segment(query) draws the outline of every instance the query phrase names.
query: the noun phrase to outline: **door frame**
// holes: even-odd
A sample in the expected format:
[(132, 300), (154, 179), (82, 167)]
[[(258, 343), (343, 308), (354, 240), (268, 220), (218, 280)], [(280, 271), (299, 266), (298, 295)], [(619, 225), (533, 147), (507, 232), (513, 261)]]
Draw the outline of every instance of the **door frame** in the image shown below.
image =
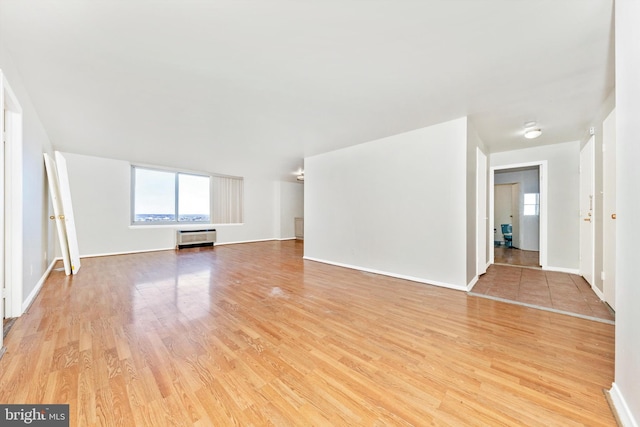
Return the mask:
[(616, 308), (615, 290), (616, 268), (616, 221), (615, 217), (616, 211), (616, 112), (615, 107), (603, 122), (603, 138), (602, 142), (603, 160), (603, 187), (602, 208), (603, 236), (602, 251), (603, 263), (602, 267), (603, 273), (602, 279), (604, 300), (615, 310)]
[[(497, 166), (490, 167), (489, 182), (489, 228), (487, 231), (492, 235), (495, 227), (494, 220), (494, 196), (495, 172), (497, 171), (527, 167), (531, 167), (538, 166), (539, 174), (540, 201), (539, 256), (539, 262), (542, 269), (548, 268), (547, 253), (547, 236), (548, 220), (547, 201), (548, 195), (547, 160), (538, 161)], [(495, 264), (495, 255), (493, 250), (489, 250), (490, 258), (490, 264)], [(493, 239), (490, 246), (493, 247)]]
[(487, 185), (488, 181), (487, 176), (488, 156), (477, 146), (476, 151), (477, 166), (476, 170), (477, 174), (476, 183), (476, 206), (477, 228), (477, 249), (476, 276), (478, 277), (485, 273), (489, 264), (487, 254), (489, 248), (488, 241), (489, 235), (488, 231), (487, 202)]
[(4, 276), (6, 289), (4, 317), (19, 317), (23, 312), (22, 302), (23, 290), (23, 232), (23, 204), (22, 149), (23, 143), (22, 134), (23, 112), (18, 100), (1, 70), (0, 71), (0, 107), (6, 111), (2, 116), (6, 133), (4, 174), (5, 172), (5, 200), (4, 223), (5, 230), (4, 239)]

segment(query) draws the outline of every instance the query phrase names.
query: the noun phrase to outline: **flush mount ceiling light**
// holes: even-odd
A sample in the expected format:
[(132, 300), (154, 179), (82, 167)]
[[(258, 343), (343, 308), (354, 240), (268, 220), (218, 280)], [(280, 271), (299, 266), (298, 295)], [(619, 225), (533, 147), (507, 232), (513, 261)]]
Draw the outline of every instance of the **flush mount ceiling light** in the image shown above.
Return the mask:
[(300, 181), (304, 181), (304, 171), (301, 171), (296, 177), (297, 180)]
[(524, 136), (528, 139), (533, 139), (539, 137), (542, 133), (541, 129), (537, 126), (536, 122), (526, 122), (525, 125)]

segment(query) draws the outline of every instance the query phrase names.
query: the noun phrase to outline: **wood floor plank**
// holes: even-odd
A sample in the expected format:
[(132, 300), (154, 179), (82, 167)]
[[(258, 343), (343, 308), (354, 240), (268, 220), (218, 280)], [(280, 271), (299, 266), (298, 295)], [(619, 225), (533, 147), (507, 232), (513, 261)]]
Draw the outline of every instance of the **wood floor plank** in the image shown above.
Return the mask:
[[(587, 320), (471, 296), (463, 292), (302, 260), (303, 244), (300, 240), (231, 245), (195, 250), (169, 251), (84, 259), (82, 272), (71, 278), (54, 269), (27, 314), (18, 319), (5, 341), (7, 351), (0, 361), (0, 403), (69, 403), (73, 424), (80, 426), (149, 426), (450, 425), (563, 425), (616, 426), (602, 390), (612, 386), (614, 362), (614, 325)], [(536, 282), (537, 271), (499, 279)]]

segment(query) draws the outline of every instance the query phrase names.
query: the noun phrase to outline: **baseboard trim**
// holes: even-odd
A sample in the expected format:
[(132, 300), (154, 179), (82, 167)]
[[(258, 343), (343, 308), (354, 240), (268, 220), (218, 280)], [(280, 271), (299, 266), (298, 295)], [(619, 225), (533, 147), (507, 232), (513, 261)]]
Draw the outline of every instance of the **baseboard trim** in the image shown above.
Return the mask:
[(216, 243), (216, 246), (229, 245), (237, 244), (250, 243), (266, 242), (271, 241), (278, 241), (282, 239), (272, 238), (268, 238), (266, 239), (249, 240), (243, 241), (238, 241), (226, 242)]
[(620, 423), (624, 427), (640, 427), (638, 423), (635, 419), (620, 390), (614, 381), (611, 388), (608, 392), (615, 414)]
[(406, 275), (383, 271), (375, 269), (330, 261), (312, 257), (304, 256), (303, 259), (307, 260), (351, 269), (360, 271), (392, 277), (435, 286), (466, 292), (467, 290), (467, 286), (461, 285), (457, 285), (426, 279)]
[(605, 299), (604, 295), (602, 291), (592, 284), (591, 287), (595, 294), (599, 297), (601, 301), (605, 301)]
[(21, 309), (22, 309), (20, 315), (24, 314), (26, 312), (37, 296), (39, 292), (52, 270), (55, 264), (59, 260), (56, 257), (49, 265), (47, 269), (39, 280), (34, 288), (28, 296), (23, 302)]
[(466, 291), (469, 292), (470, 292), (477, 283), (479, 279), (479, 275), (475, 275), (473, 279), (467, 284)]
[[(86, 258), (101, 257), (123, 255), (142, 253), (157, 252), (162, 251), (175, 250), (175, 247), (172, 247), (142, 250), (137, 250), (118, 252), (104, 253), (81, 255), (80, 258)], [(234, 245), (232, 244), (255, 243), (261, 242), (274, 241), (294, 240), (297, 238), (294, 237), (290, 238), (285, 238), (281, 239), (275, 238), (261, 239), (241, 241), (223, 242), (215, 242), (213, 246)]]
[(580, 273), (578, 269), (574, 269), (561, 267), (547, 266), (542, 266), (542, 270), (553, 271), (579, 275)]
[(175, 247), (171, 247), (167, 248), (152, 249), (142, 250), (137, 250), (118, 252), (91, 254), (81, 255), (80, 258), (87, 258), (102, 257), (122, 255), (141, 253), (155, 252), (171, 250), (175, 250)]

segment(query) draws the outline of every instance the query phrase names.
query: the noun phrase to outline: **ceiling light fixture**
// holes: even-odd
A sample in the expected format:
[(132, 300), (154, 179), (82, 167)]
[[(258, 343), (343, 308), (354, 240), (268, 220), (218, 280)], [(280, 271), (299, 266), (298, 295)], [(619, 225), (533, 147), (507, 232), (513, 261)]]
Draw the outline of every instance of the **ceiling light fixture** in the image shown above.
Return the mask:
[(301, 171), (296, 177), (297, 180), (300, 181), (304, 181), (304, 171)]
[(533, 139), (539, 137), (542, 133), (541, 129), (537, 126), (536, 122), (531, 121), (533, 122), (529, 122), (525, 123), (524, 137), (528, 139)]

